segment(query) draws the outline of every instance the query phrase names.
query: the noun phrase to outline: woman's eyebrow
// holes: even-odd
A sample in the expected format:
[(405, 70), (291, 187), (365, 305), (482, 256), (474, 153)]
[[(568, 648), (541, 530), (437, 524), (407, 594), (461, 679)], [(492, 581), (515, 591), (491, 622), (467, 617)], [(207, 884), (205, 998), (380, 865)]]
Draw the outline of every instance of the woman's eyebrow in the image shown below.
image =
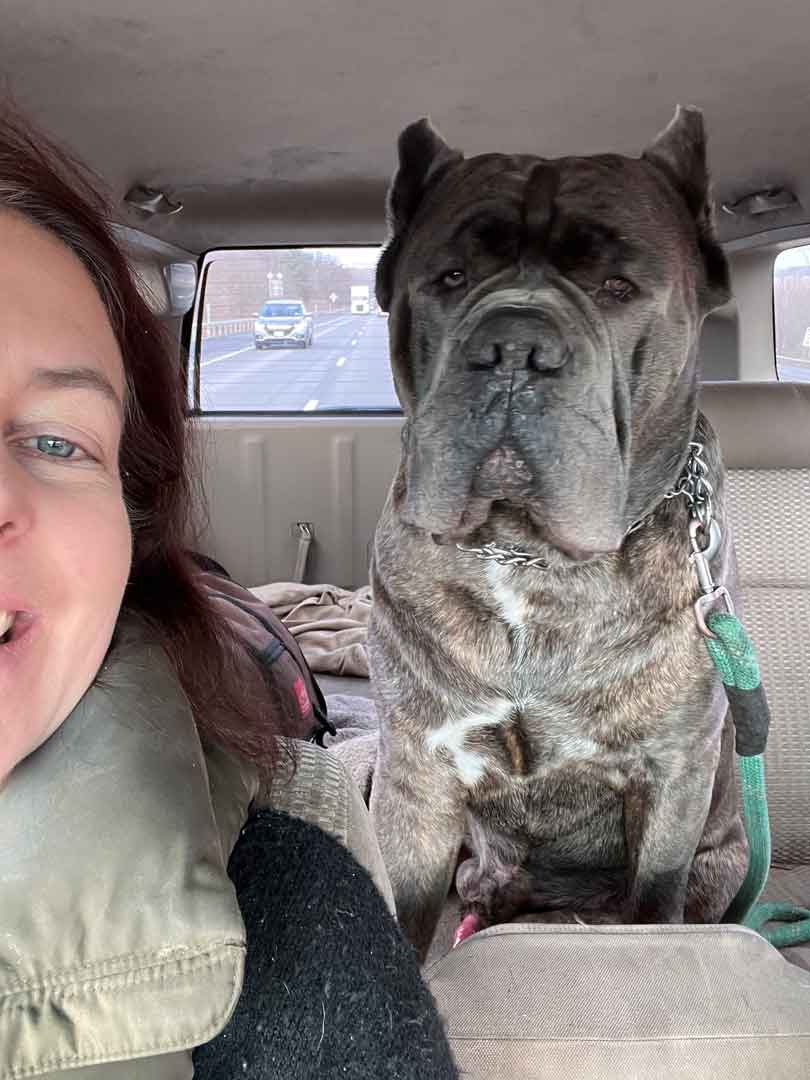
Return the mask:
[(115, 406), (119, 415), (123, 420), (123, 406), (120, 398), (113, 386), (103, 373), (94, 368), (85, 367), (52, 368), (47, 367), (33, 369), (29, 383), (53, 389), (75, 389), (88, 390), (99, 393)]

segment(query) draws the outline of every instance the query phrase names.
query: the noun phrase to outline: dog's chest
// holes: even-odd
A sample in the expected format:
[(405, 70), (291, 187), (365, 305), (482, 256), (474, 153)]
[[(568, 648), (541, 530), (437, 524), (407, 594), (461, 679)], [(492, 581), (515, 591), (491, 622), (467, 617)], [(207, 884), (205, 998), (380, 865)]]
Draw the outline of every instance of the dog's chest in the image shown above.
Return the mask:
[(461, 780), (470, 787), (495, 774), (533, 778), (584, 771), (618, 789), (644, 758), (665, 751), (692, 682), (703, 674), (692, 669), (693, 649), (688, 617), (662, 620), (634, 610), (632, 593), (619, 584), (604, 585), (600, 596), (587, 604), (558, 597), (544, 608), (510, 571), (491, 565), (486, 572), (490, 589), (487, 603), (493, 613), (487, 641), (478, 641), (474, 650), (477, 681), (487, 688), (478, 698), (460, 701), (428, 737), (428, 747), (449, 755)]

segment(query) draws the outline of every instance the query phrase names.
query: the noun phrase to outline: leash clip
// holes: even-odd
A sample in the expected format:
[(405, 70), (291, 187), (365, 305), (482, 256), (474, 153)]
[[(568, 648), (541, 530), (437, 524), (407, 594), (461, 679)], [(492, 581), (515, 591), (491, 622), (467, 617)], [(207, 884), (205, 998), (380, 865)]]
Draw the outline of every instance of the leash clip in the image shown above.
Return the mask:
[(705, 534), (707, 530), (696, 515), (689, 522), (690, 562), (694, 568), (702, 594), (694, 605), (695, 617), (700, 632), (707, 638), (715, 639), (716, 635), (710, 630), (706, 622), (706, 613), (719, 602), (723, 603), (727, 612), (734, 615), (733, 603), (726, 587), (715, 583), (710, 566), (710, 561), (719, 551), (722, 540), (722, 532), (716, 520), (711, 518), (708, 525), (708, 541), (702, 548), (697, 534)]

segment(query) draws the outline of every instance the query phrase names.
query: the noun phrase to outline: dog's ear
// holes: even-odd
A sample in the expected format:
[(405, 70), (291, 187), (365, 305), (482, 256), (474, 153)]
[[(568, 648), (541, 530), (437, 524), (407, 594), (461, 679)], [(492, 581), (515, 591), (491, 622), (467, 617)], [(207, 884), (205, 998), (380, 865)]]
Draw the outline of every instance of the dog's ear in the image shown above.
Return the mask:
[(395, 235), (405, 229), (413, 217), (429, 182), (435, 179), (447, 166), (462, 160), (462, 154), (450, 148), (426, 117), (404, 128), (399, 137), (398, 144), (399, 166), (390, 189), (388, 199), (388, 219), (391, 232)]
[(399, 166), (388, 193), (387, 214), (390, 238), (381, 256), (377, 269), (376, 294), (379, 305), (384, 310), (388, 310), (391, 298), (394, 266), (404, 232), (413, 218), (427, 188), (451, 165), (464, 159), (462, 154), (450, 148), (426, 117), (407, 126), (399, 136), (398, 144)]
[(697, 225), (699, 246), (703, 258), (706, 275), (699, 292), (707, 311), (727, 301), (731, 295), (728, 269), (725, 257), (716, 238), (706, 147), (707, 143), (702, 112), (699, 108), (678, 106), (671, 122), (646, 150), (641, 157), (665, 173), (684, 199)]
[(665, 171), (685, 199), (691, 211), (696, 217), (705, 211), (709, 198), (709, 178), (706, 156), (706, 139), (702, 111), (696, 108), (678, 106), (671, 122), (646, 150), (642, 157)]

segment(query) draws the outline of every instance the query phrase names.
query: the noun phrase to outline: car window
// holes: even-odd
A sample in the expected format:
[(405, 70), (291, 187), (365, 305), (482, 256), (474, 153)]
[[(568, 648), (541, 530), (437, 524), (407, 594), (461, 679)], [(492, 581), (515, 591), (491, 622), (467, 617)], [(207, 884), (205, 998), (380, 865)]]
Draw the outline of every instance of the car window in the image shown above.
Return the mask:
[(782, 251), (777, 257), (774, 264), (774, 329), (777, 373), (779, 378), (788, 381), (810, 381), (810, 244)]
[(317, 247), (210, 252), (203, 270), (191, 385), (192, 406), (204, 413), (236, 413), (399, 412), (389, 364), (387, 316), (377, 305), (374, 294), (374, 276), (380, 248), (370, 247)]
[(260, 317), (275, 318), (296, 318), (304, 316), (304, 308), (302, 304), (265, 303), (262, 307)]

